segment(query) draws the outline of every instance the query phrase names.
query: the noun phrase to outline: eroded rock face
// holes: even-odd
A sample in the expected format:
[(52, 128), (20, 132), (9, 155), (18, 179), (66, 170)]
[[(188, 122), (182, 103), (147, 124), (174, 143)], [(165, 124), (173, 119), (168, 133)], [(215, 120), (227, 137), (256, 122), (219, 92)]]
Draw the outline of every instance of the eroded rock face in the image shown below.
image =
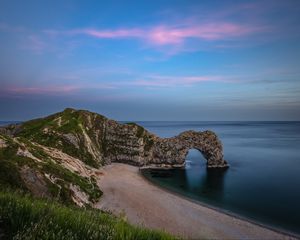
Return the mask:
[(164, 139), (157, 139), (152, 150), (153, 152), (153, 159), (148, 159), (148, 163), (169, 165), (174, 167), (179, 166), (183, 166), (185, 162), (185, 159), (190, 149), (196, 149), (200, 151), (207, 160), (207, 168), (221, 168), (228, 167), (227, 162), (223, 158), (223, 150), (222, 145), (220, 141), (215, 133), (211, 131), (195, 132), (197, 131), (186, 131), (175, 137)]
[(40, 197), (44, 197), (51, 198), (51, 195), (48, 188), (43, 176), (43, 174), (34, 169), (27, 167), (29, 166), (25, 166), (20, 170), (22, 180), (23, 180), (26, 186), (33, 194), (34, 195)]
[(105, 125), (105, 157), (106, 163), (113, 162), (122, 162), (140, 166), (165, 167), (181, 167), (185, 165), (185, 159), (190, 149), (196, 149), (200, 151), (207, 160), (207, 168), (221, 168), (228, 167), (227, 163), (223, 158), (223, 151), (222, 144), (215, 133), (211, 131), (198, 132), (194, 131), (186, 131), (177, 136), (170, 138), (161, 138), (149, 132), (140, 126), (133, 124), (132, 125), (120, 124), (112, 120), (108, 120)]

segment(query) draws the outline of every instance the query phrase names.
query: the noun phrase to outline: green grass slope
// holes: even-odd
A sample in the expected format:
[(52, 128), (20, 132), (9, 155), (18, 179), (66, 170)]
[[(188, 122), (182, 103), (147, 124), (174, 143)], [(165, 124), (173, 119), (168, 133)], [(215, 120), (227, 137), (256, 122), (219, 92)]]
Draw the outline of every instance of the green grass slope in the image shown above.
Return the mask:
[(144, 229), (130, 225), (124, 220), (98, 210), (87, 210), (82, 208), (72, 207), (68, 207), (52, 201), (47, 201), (39, 199), (35, 199), (27, 195), (25, 196), (18, 193), (6, 192), (0, 192), (0, 239), (16, 239), (29, 240), (33, 239), (48, 240), (69, 240), (76, 239), (80, 240), (87, 239), (113, 239), (119, 240), (126, 239), (141, 240), (146, 239), (150, 240), (154, 239), (176, 239), (165, 233), (157, 231)]

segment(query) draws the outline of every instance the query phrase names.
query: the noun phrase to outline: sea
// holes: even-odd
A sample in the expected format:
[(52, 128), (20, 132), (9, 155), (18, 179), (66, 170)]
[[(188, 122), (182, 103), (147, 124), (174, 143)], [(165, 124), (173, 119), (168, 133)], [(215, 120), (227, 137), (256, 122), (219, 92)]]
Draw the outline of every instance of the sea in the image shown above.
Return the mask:
[[(184, 169), (161, 170), (145, 169), (141, 172), (148, 180), (161, 187), (179, 194), (192, 200), (223, 211), (227, 213), (239, 216), (267, 226), (295, 234), (300, 236), (300, 122), (219, 122), (187, 122), (166, 122), (153, 121), (149, 122), (136, 122), (151, 132), (161, 137), (172, 137), (186, 130), (194, 130), (199, 131), (210, 130), (214, 131), (222, 142), (224, 151), (224, 157), (231, 166), (225, 170), (207, 170), (206, 161), (199, 150), (191, 149), (186, 158), (186, 165)], [(17, 122), (0, 122), (0, 126)]]
[(214, 131), (222, 142), (224, 151), (224, 157), (231, 166), (226, 170), (207, 170), (206, 161), (199, 150), (191, 149), (187, 155), (185, 169), (161, 170), (145, 169), (141, 172), (147, 179), (161, 187), (191, 199), (195, 201), (250, 220), (269, 227), (300, 235), (300, 122), (137, 122), (143, 127), (161, 137), (172, 137), (186, 130), (194, 130), (199, 131), (210, 130)]
[(10, 124), (14, 124), (21, 123), (20, 121), (0, 121), (0, 126), (5, 126)]

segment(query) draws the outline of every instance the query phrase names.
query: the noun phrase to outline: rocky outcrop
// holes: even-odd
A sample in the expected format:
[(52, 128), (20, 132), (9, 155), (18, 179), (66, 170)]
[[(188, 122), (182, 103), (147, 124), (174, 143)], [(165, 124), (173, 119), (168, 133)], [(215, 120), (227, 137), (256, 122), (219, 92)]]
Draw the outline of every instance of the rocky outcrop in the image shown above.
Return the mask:
[(2, 129), (0, 132), (7, 133), (16, 137), (24, 137), (29, 140), (44, 146), (55, 148), (72, 156), (80, 159), (90, 166), (97, 167), (114, 162), (121, 162), (141, 166), (170, 167), (182, 167), (185, 163), (185, 159), (189, 149), (198, 149), (207, 160), (207, 168), (221, 168), (228, 167), (227, 163), (223, 158), (223, 152), (222, 145), (216, 134), (211, 131), (195, 132), (197, 131), (186, 131), (177, 136), (170, 138), (161, 138), (149, 132), (142, 127), (134, 123), (121, 124), (113, 120), (108, 119), (98, 114), (81, 110), (67, 109), (61, 112), (42, 119), (33, 120), (20, 125), (13, 126), (9, 126), (9, 129)]
[(175, 137), (164, 139), (157, 138), (152, 149), (153, 153), (153, 157), (147, 161), (150, 163), (174, 166), (183, 166), (185, 163), (185, 159), (190, 149), (196, 149), (200, 151), (203, 155), (207, 161), (207, 168), (221, 168), (228, 167), (227, 162), (223, 158), (223, 150), (221, 142), (215, 133), (211, 131), (195, 132), (197, 131), (186, 131)]
[(23, 166), (20, 171), (21, 175), (20, 173), (22, 179), (26, 186), (34, 196), (51, 198), (51, 195), (47, 186), (47, 184), (45, 180), (44, 179), (44, 175), (36, 170), (27, 166)]
[(219, 168), (228, 167), (227, 163), (223, 158), (223, 152), (222, 145), (216, 134), (211, 131), (198, 132), (194, 131), (186, 131), (175, 137), (169, 138), (161, 138), (150, 133), (140, 126), (133, 124), (133, 126), (122, 125), (115, 122), (112, 122), (106, 125), (106, 136), (105, 138), (107, 147), (105, 153), (106, 162), (121, 162), (133, 164), (139, 166), (166, 167), (180, 167), (184, 166), (187, 153), (191, 149), (196, 149), (200, 151), (207, 160), (207, 168)]

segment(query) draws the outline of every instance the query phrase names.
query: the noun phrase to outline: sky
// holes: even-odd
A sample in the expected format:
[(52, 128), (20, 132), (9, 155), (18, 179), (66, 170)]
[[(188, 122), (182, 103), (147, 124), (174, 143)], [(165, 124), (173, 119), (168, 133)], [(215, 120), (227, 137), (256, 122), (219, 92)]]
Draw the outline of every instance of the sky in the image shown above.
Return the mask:
[(67, 107), (94, 111), (116, 120), (159, 121), (212, 121), (281, 120), (300, 120), (300, 0), (223, 1), (207, 0), (190, 1), (186, 0), (121, 1), (51, 0), (24, 1), (0, 0), (0, 120), (26, 120), (43, 116), (60, 111)]

